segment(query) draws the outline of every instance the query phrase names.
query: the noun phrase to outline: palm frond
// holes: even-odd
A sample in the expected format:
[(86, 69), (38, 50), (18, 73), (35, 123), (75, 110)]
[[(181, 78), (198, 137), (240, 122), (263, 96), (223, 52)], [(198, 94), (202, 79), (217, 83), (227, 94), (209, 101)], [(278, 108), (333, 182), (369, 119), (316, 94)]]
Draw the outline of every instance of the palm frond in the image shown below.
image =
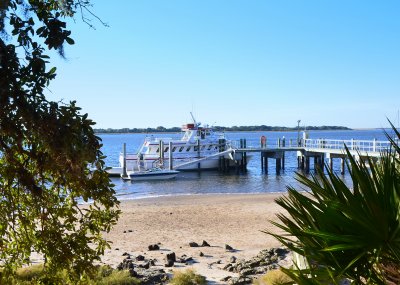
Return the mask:
[[(325, 176), (321, 171), (308, 177), (302, 174), (297, 174), (296, 178), (306, 189), (307, 193), (301, 193), (292, 187), (288, 187), (288, 195), (276, 199), (276, 203), (287, 211), (287, 215), (279, 214), (279, 223), (271, 222), (286, 233), (283, 236), (266, 231), (295, 252), (305, 255), (310, 264), (318, 264), (307, 271), (295, 270), (285, 272), (299, 284), (318, 284), (308, 277), (312, 276), (317, 280), (329, 280), (334, 283), (344, 277), (351, 279), (356, 284), (362, 284), (370, 282), (374, 284), (385, 284), (389, 280), (398, 280), (396, 274), (400, 272), (400, 163), (399, 159), (400, 149), (396, 140), (387, 135), (392, 145), (391, 149), (386, 152), (382, 152), (378, 163), (369, 157), (357, 161), (346, 147), (347, 160), (346, 164), (353, 184), (351, 188), (344, 183), (342, 179), (330, 169)], [(391, 124), (397, 137), (400, 139), (400, 133)]]

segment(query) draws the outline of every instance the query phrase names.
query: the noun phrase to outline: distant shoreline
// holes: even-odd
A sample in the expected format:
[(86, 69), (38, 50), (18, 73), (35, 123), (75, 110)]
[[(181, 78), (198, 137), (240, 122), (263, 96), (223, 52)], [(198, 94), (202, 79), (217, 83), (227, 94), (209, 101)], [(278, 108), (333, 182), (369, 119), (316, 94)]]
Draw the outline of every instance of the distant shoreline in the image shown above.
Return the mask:
[[(157, 128), (134, 128), (130, 129), (128, 128), (114, 129), (110, 128), (106, 129), (94, 129), (95, 133), (100, 134), (127, 134), (131, 133), (138, 134), (157, 134), (180, 133), (182, 130), (176, 127), (170, 128), (159, 127)], [(224, 127), (217, 126), (213, 127), (214, 131), (221, 132), (287, 132), (298, 131), (297, 127), (295, 128), (284, 127), (268, 126), (251, 126), (229, 127)], [(309, 131), (340, 131), (349, 130), (347, 131), (355, 130), (350, 128), (341, 126), (309, 126), (305, 127), (301, 127), (299, 131), (304, 131), (304, 128)]]

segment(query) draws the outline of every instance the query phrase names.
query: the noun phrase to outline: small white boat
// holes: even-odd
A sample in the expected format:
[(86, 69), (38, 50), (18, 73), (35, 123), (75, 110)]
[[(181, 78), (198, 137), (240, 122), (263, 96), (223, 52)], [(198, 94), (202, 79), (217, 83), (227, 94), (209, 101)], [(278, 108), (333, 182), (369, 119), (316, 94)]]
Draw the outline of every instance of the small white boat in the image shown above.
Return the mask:
[(138, 171), (128, 171), (126, 176), (125, 177), (121, 175), (122, 178), (134, 181), (138, 181), (157, 180), (163, 180), (172, 179), (176, 177), (178, 175), (179, 171), (174, 170), (170, 170), (159, 168), (150, 168), (150, 169)]

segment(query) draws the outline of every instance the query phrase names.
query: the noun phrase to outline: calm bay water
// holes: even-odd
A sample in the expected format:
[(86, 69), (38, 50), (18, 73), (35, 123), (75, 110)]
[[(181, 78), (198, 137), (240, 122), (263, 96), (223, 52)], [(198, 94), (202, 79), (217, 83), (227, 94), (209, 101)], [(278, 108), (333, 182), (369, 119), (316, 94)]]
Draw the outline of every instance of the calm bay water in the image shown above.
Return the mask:
[[(285, 192), (288, 184), (300, 189), (300, 186), (295, 179), (295, 172), (298, 171), (297, 164), (296, 152), (286, 152), (285, 170), (279, 175), (275, 175), (275, 163), (270, 159), (268, 175), (261, 173), (260, 153), (254, 153), (248, 165), (246, 173), (236, 174), (234, 170), (227, 174), (222, 174), (217, 171), (187, 172), (182, 172), (173, 180), (160, 181), (126, 182), (119, 178), (111, 178), (120, 200), (148, 197), (193, 194), (208, 194), (229, 193), (233, 194), (246, 193), (262, 193)], [(100, 134), (103, 141), (103, 152), (106, 156), (106, 166), (118, 166), (118, 159), (123, 143), (127, 143), (127, 152), (136, 152), (143, 142), (146, 136), (145, 134)], [(340, 139), (370, 140), (374, 139), (381, 140), (387, 140), (383, 130), (352, 130), (350, 131), (309, 131), (309, 138)], [(230, 132), (225, 134), (228, 140), (238, 140), (242, 138), (246, 138), (248, 146), (258, 146), (261, 135), (267, 136), (267, 145), (272, 145), (276, 144), (278, 138), (297, 139), (297, 131), (292, 132)], [(181, 138), (181, 133), (175, 134), (154, 134), (153, 137), (174, 138)], [(339, 172), (340, 164), (338, 160), (334, 165), (334, 170)], [(347, 173), (343, 178), (349, 182), (350, 177)]]

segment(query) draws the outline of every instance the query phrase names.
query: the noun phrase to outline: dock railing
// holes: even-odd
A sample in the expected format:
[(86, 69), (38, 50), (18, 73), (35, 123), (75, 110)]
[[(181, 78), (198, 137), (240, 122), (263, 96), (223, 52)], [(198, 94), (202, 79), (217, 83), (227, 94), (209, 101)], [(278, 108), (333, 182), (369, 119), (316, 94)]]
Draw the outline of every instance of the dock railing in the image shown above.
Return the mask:
[[(283, 139), (281, 138), (275, 141), (269, 141), (264, 145), (262, 146), (258, 143), (254, 141), (250, 142), (248, 140), (247, 144), (246, 149), (283, 149), (308, 149), (345, 150), (345, 144), (349, 150), (371, 153), (369, 152), (379, 153), (388, 150), (392, 144), (388, 141), (379, 141), (375, 139), (371, 140), (356, 140), (352, 139), (348, 140), (320, 139), (301, 139), (298, 142), (296, 138), (292, 139)], [(234, 149), (240, 149), (240, 141), (233, 140), (231, 141), (227, 141), (227, 147)]]
[(346, 145), (349, 150), (354, 150), (362, 152), (380, 152), (385, 151), (389, 149), (391, 145), (389, 141), (367, 140), (353, 140), (355, 139), (347, 140), (343, 140), (321, 139), (305, 139), (302, 146), (307, 149), (307, 148), (318, 149), (343, 150), (344, 150)]

